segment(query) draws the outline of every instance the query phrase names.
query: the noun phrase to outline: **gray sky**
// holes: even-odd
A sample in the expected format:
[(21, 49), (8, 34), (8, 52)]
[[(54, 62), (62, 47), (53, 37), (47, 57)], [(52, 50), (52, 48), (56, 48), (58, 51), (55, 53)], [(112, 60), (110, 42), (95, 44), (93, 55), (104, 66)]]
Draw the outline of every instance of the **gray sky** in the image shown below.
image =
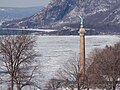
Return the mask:
[(0, 0), (0, 7), (26, 7), (39, 6), (48, 4), (50, 0)]

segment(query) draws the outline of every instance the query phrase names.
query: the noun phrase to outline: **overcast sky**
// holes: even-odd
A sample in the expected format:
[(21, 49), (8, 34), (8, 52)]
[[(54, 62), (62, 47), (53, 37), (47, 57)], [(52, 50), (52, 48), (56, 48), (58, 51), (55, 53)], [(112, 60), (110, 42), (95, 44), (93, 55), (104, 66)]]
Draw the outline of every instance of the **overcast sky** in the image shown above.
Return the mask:
[(39, 6), (43, 5), (41, 6), (48, 4), (50, 0), (0, 0), (0, 7), (28, 7)]

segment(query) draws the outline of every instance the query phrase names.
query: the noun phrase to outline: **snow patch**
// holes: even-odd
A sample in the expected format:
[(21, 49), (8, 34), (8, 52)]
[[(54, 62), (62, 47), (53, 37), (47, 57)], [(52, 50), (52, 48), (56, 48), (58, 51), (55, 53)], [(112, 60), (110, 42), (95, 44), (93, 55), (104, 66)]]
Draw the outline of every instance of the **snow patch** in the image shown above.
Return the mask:
[(6, 9), (0, 8), (0, 11), (6, 11)]
[(3, 20), (0, 21), (0, 27), (4, 21), (5, 22), (4, 20)]

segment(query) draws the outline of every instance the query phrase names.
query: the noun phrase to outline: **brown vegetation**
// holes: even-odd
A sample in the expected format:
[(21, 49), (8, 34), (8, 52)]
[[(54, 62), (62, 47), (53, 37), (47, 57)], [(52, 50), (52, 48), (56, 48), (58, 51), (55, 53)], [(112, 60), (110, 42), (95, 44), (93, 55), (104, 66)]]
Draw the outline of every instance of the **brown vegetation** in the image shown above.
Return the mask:
[[(63, 87), (66, 87), (72, 90), (75, 88), (79, 89), (77, 90), (84, 89), (86, 85), (85, 84), (87, 83), (83, 83), (82, 79), (81, 81), (80, 68), (80, 64), (79, 66), (80, 62), (78, 57), (77, 59), (75, 56), (73, 57), (69, 60), (68, 61), (68, 62), (64, 64), (62, 68), (59, 69), (56, 76), (58, 76), (56, 77), (62, 81), (63, 82), (61, 82)], [(86, 75), (85, 78), (86, 80)]]
[(89, 67), (87, 70), (88, 81), (91, 88), (92, 87), (96, 87), (108, 90), (115, 90), (120, 81), (119, 82), (120, 78), (120, 43), (118, 43), (113, 46), (107, 46), (103, 49), (98, 49), (94, 50), (94, 51), (91, 56), (90, 58), (89, 56), (89, 60), (93, 61), (93, 62)]

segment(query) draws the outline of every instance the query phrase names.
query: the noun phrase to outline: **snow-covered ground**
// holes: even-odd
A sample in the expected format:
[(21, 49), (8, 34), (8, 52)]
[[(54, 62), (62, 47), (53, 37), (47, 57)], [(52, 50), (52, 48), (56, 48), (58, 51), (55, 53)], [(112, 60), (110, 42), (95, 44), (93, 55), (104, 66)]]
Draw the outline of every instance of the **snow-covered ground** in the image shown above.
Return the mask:
[[(17, 28), (1, 28), (4, 30), (15, 30), (15, 31), (19, 30), (24, 31), (25, 30), (32, 31), (36, 31), (47, 32), (51, 32), (56, 31), (58, 30), (50, 29), (38, 29), (26, 28), (28, 29), (21, 28), (23, 29)], [(2, 21), (0, 24), (2, 25)]]

